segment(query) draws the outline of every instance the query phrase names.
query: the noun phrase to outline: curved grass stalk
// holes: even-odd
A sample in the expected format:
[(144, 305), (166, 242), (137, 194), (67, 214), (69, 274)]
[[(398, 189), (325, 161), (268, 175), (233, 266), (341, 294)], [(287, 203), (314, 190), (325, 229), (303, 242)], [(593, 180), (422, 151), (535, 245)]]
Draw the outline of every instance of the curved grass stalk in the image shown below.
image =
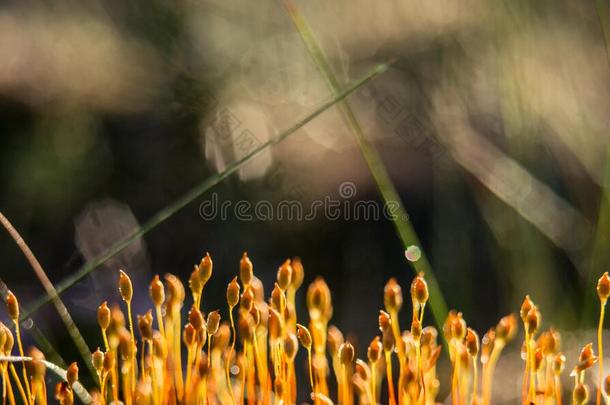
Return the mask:
[[(92, 404), (92, 398), (84, 387), (78, 381), (73, 384), (72, 388), (81, 401), (86, 404)], [(54, 372), (58, 376), (66, 382), (66, 370), (65, 370), (51, 362), (44, 360), (39, 360), (44, 364), (46, 368)], [(0, 356), (0, 362), (7, 362), (11, 363), (20, 362), (31, 362), (33, 358), (26, 356)]]
[[(225, 170), (205, 179), (185, 194), (156, 213), (137, 230), (131, 233), (119, 241), (58, 284), (55, 289), (57, 295), (61, 294), (108, 260), (123, 250), (135, 241), (152, 230), (216, 185), (237, 171), (266, 149), (282, 141), (311, 121), (379, 75), (387, 70), (389, 63), (381, 63), (376, 66), (360, 79), (341, 89), (330, 99), (321, 104), (318, 108), (290, 127), (256, 147), (247, 154), (228, 165)], [(48, 293), (39, 299), (30, 306), (29, 311), (22, 311), (21, 320), (26, 319), (53, 299)], [(440, 290), (435, 292), (440, 294)]]
[[(368, 141), (347, 100), (343, 100), (338, 106), (342, 113), (348, 126), (353, 133), (363, 156), (378, 188), (384, 203), (389, 204), (396, 208), (393, 223), (405, 249), (412, 245), (421, 248), (421, 244), (407, 213), (383, 163), (375, 147)], [(341, 87), (316, 40), (314, 35), (304, 18), (299, 12), (295, 4), (290, 0), (284, 0), (284, 4), (298, 32), (305, 43), (320, 72), (324, 77), (334, 94), (339, 94)], [(438, 328), (442, 330), (442, 325), (448, 312), (447, 307), (438, 283), (431, 270), (431, 267), (422, 249), (421, 257), (415, 261), (409, 261), (416, 274), (425, 273), (430, 293), (430, 306)]]
[(92, 375), (95, 376), (95, 371), (92, 367), (90, 362), (91, 354), (84, 339), (54, 287), (40, 263), (20, 234), (2, 212), (0, 212), (0, 222), (13, 239), (24, 255), (50, 298), (75, 345)]

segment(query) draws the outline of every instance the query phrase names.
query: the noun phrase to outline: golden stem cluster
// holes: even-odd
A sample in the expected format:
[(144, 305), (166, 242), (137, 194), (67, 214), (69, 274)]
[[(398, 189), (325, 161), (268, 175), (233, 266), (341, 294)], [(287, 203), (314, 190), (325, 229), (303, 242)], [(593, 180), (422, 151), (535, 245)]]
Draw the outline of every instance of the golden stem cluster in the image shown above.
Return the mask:
[[(365, 358), (358, 358), (357, 345), (330, 323), (333, 313), (331, 291), (322, 278), (316, 278), (305, 291), (309, 322), (298, 323), (296, 307), (297, 292), (304, 281), (304, 268), (299, 258), (285, 260), (278, 269), (273, 289), (267, 301), (262, 283), (254, 274), (254, 266), (245, 252), (239, 263), (239, 276), (232, 279), (226, 287), (227, 321), (221, 321), (221, 310), (204, 311), (204, 290), (213, 273), (212, 257), (207, 253), (191, 273), (188, 285), (190, 292), (188, 316), (183, 326), (181, 312), (187, 301), (186, 288), (175, 275), (154, 276), (149, 289), (152, 309), (134, 318), (131, 310), (134, 291), (129, 274), (119, 271), (118, 289), (125, 306), (101, 304), (96, 314), (104, 347), (93, 352), (91, 360), (97, 375), (98, 387), (90, 391), (95, 404), (158, 405), (174, 404), (213, 405), (220, 404), (277, 405), (297, 404), (298, 390), (307, 390), (314, 405), (333, 404), (333, 396), (340, 405), (374, 405), (386, 397), (389, 405), (435, 405), (440, 385), (436, 369), (441, 350), (436, 328), (424, 325), (425, 308), (429, 298), (427, 284), (422, 273), (413, 278), (410, 288), (411, 304), (410, 329), (400, 328), (400, 315), (403, 305), (403, 291), (395, 279), (390, 279), (383, 290), (384, 309), (379, 311), (378, 322), (379, 334), (369, 343)], [(461, 312), (450, 311), (442, 329), (451, 364), (449, 396), (453, 405), (491, 405), (495, 367), (503, 350), (518, 332), (517, 315), (506, 315), (480, 339), (478, 333), (467, 325)], [(525, 361), (521, 400), (523, 404), (562, 404), (561, 376), (567, 359), (560, 351), (561, 337), (555, 329), (541, 330), (541, 313), (530, 297), (526, 295), (519, 313), (524, 329), (522, 356)], [(0, 363), (3, 403), (47, 404), (44, 355), (33, 347), (28, 353), (32, 360), (22, 364), (21, 377), (12, 362), (5, 360)], [(603, 380), (602, 337), (605, 305), (610, 294), (610, 278), (606, 272), (598, 281), (597, 292), (601, 303), (598, 327), (598, 357), (594, 355), (592, 343), (585, 345), (571, 374), (574, 379), (571, 403), (579, 405), (589, 401), (589, 390), (586, 384), (586, 371), (599, 361), (596, 402), (610, 404), (610, 375)], [(14, 325), (14, 331), (0, 323), (0, 356), (10, 356), (16, 343), (19, 355), (24, 356), (19, 327), (19, 303), (11, 292), (6, 297), (8, 314)], [(74, 362), (67, 370), (66, 380), (55, 387), (55, 398), (62, 404), (74, 404), (73, 384), (78, 380), (78, 366)], [(307, 384), (297, 381), (299, 347), (306, 349), (303, 363)]]

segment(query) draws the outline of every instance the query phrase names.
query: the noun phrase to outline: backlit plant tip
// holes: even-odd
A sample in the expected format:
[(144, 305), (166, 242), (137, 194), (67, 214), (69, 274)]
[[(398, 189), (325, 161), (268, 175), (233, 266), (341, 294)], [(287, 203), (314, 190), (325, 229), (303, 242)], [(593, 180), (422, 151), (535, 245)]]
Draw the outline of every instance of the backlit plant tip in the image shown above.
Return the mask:
[[(137, 339), (132, 320), (131, 303), (136, 293), (126, 272), (119, 272), (119, 288), (124, 305), (101, 303), (96, 313), (103, 345), (92, 353), (90, 359), (96, 376), (90, 395), (95, 404), (157, 405), (190, 404), (288, 405), (299, 403), (299, 397), (310, 398), (314, 404), (343, 404), (434, 405), (443, 400), (440, 393), (446, 393), (449, 402), (456, 405), (493, 405), (493, 386), (502, 350), (518, 335), (519, 323), (516, 314), (505, 315), (482, 335), (467, 323), (462, 312), (450, 310), (441, 331), (446, 343), (439, 342), (439, 330), (425, 322), (423, 309), (430, 298), (424, 274), (416, 275), (410, 286), (412, 306), (407, 311), (408, 326), (401, 328), (402, 290), (396, 279), (390, 279), (379, 293), (385, 308), (378, 311), (378, 318), (364, 321), (374, 335), (365, 352), (358, 349), (355, 338), (331, 324), (333, 309), (331, 290), (322, 278), (316, 278), (304, 293), (309, 318), (297, 311), (298, 290), (304, 278), (301, 260), (285, 260), (278, 269), (273, 289), (265, 301), (263, 285), (254, 274), (251, 260), (244, 254), (235, 270), (238, 274), (227, 284), (225, 308), (214, 310), (205, 306), (202, 277), (211, 276), (211, 259), (208, 253), (191, 273), (190, 296), (186, 296), (184, 286), (175, 275), (165, 274), (165, 284), (155, 275), (148, 288), (150, 309), (136, 315)], [(561, 405), (563, 396), (562, 377), (567, 360), (561, 349), (562, 340), (558, 331), (543, 324), (541, 311), (527, 295), (519, 310), (525, 333), (522, 346), (523, 373), (519, 385), (522, 404)], [(28, 357), (5, 357), (0, 366), (3, 384), (3, 397), (6, 403), (46, 404), (47, 363), (39, 349), (30, 348)], [(608, 404), (610, 377), (587, 386), (588, 372), (602, 358), (595, 355), (592, 343), (587, 343), (571, 362), (574, 381), (570, 396), (573, 404), (586, 404), (590, 397), (588, 387), (599, 387), (598, 394)], [(78, 386), (78, 366), (73, 362), (66, 371), (65, 380), (55, 385), (55, 397), (61, 405), (74, 404)], [(0, 355), (11, 356), (16, 342), (20, 356), (24, 356), (17, 322), (13, 322), (15, 337), (7, 326), (0, 322)], [(444, 389), (437, 367), (445, 343), (450, 368)], [(8, 317), (18, 319), (17, 297), (10, 293), (7, 298)], [(597, 290), (604, 292), (604, 275)], [(22, 362), (21, 376), (14, 362)]]

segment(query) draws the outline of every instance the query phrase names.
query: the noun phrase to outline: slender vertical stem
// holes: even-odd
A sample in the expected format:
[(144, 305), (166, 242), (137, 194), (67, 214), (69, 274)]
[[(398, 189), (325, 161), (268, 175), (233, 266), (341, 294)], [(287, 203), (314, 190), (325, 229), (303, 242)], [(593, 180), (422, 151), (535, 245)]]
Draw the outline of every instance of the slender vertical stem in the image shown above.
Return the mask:
[(131, 305), (131, 301), (127, 301), (127, 310), (128, 314), (129, 326), (131, 337), (131, 343), (133, 346), (134, 350), (132, 350), (132, 355), (130, 360), (131, 362), (131, 391), (135, 393), (136, 381), (136, 377), (135, 379), (136, 371), (136, 358), (135, 360), (136, 353), (135, 349), (136, 347), (136, 343), (135, 339), (133, 321)]
[(385, 350), (386, 369), (388, 386), (389, 396), (389, 401), (390, 405), (397, 405), (396, 400), (393, 380), (392, 367), (391, 351)]
[(24, 404), (28, 404), (28, 398), (23, 387), (13, 364), (11, 363), (10, 362), (9, 366), (11, 373), (11, 374), (15, 381), (19, 392)]
[(478, 369), (477, 358), (476, 356), (472, 356), (473, 370), (474, 370), (473, 375), (473, 386), (472, 397), (472, 401), (473, 405), (478, 403), (477, 398), (478, 392), (477, 394), (478, 388)]
[(603, 371), (604, 373), (603, 364), (603, 326), (605, 314), (606, 299), (600, 299), (600, 314), (597, 334), (599, 359), (598, 362), (598, 385), (596, 401), (596, 405), (600, 405), (603, 386)]
[(377, 404), (377, 363), (375, 362), (376, 363), (371, 363), (371, 401), (373, 405)]
[[(22, 372), (25, 384), (26, 391), (28, 400), (30, 404), (33, 404), (32, 394), (26, 369), (25, 362), (26, 361), (22, 361)], [(20, 329), (18, 319), (14, 323), (16, 331), (16, 338), (18, 345), (20, 356), (24, 357), (25, 356), (21, 339)]]
[(225, 371), (227, 383), (232, 401), (233, 404), (235, 405), (235, 399), (232, 385), (230, 377), (230, 367), (231, 359), (234, 350), (236, 337), (236, 333), (233, 314), (233, 307), (230, 306), (229, 309), (230, 323), (232, 334), (232, 339), (230, 349), (227, 358), (225, 366)]

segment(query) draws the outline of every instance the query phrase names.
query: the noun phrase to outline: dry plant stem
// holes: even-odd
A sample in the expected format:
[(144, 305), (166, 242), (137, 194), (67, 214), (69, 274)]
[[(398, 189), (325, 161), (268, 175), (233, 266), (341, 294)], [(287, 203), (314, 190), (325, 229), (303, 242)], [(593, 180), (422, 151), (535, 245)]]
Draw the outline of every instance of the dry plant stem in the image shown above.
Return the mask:
[(490, 405), (492, 390), (493, 375), (495, 370), (495, 366), (502, 350), (503, 350), (504, 344), (502, 341), (498, 340), (494, 344), (491, 354), (488, 361), (485, 366), (483, 372), (483, 405)]
[(43, 268), (25, 241), (7, 218), (0, 211), (0, 221), (25, 256), (37, 277), (43, 286), (46, 292), (56, 309), (69, 334), (74, 342), (78, 350), (88, 367), (93, 377), (95, 373), (89, 361), (91, 354), (85, 341), (61, 299), (52, 283), (47, 276)]
[(526, 355), (526, 359), (525, 370), (523, 375), (522, 386), (522, 404), (527, 404), (527, 400), (529, 395), (528, 385), (530, 373), (530, 348), (529, 341), (530, 337), (527, 331), (525, 334)]
[(310, 384), (312, 392), (315, 397), (316, 391), (313, 375), (312, 356), (310, 347), (307, 348), (308, 358), (308, 362), (309, 376)]
[(530, 347), (534, 344), (534, 340), (533, 336), (530, 336), (530, 341), (527, 342), (528, 347), (530, 355), (530, 371), (529, 392), (528, 398), (530, 398), (534, 403), (536, 400), (536, 372), (533, 366), (534, 362), (534, 352), (532, 347)]
[(376, 390), (377, 382), (376, 374), (377, 366), (377, 362), (373, 362), (370, 366), (371, 372), (371, 380), (370, 384), (371, 396), (371, 402), (374, 404), (378, 403), (377, 402)]
[(8, 393), (8, 397), (10, 405), (15, 405), (15, 400), (9, 375), (8, 374), (8, 363), (5, 361), (2, 365), (2, 369), (3, 391), (3, 404), (5, 404), (7, 395)]
[[(33, 399), (25, 364), (25, 361), (22, 361), (22, 372), (25, 384), (26, 391), (28, 400), (30, 404), (33, 404)], [(21, 357), (25, 356), (21, 339), (20, 329), (18, 320), (15, 320), (14, 322), (16, 333), (16, 339), (18, 346), (19, 352)]]
[(134, 333), (133, 318), (132, 316), (131, 301), (127, 301), (127, 308), (129, 324), (129, 328), (131, 336), (131, 342), (134, 348), (132, 352), (131, 359), (130, 358), (131, 364), (131, 391), (135, 393), (136, 383), (136, 349), (135, 351), (136, 346), (136, 342)]
[(173, 330), (172, 332), (174, 340), (173, 342), (174, 356), (174, 367), (175, 373), (174, 380), (176, 388), (176, 395), (179, 401), (183, 400), (184, 391), (182, 366), (180, 345), (181, 327), (180, 308), (178, 304), (173, 304), (172, 307)]
[(604, 320), (605, 314), (606, 299), (600, 299), (600, 312), (598, 328), (597, 333), (599, 360), (598, 369), (598, 382), (596, 402), (597, 405), (601, 405), (601, 398), (603, 386), (603, 327)]
[(387, 379), (389, 395), (389, 405), (397, 405), (394, 386), (392, 370), (392, 366), (391, 351), (387, 350), (384, 351), (385, 355), (386, 367)]
[(478, 370), (477, 357), (473, 355), (472, 359), (473, 367), (473, 379), (472, 398), (472, 402), (473, 404), (478, 403), (477, 399), (478, 381)]
[(230, 364), (233, 353), (235, 347), (236, 333), (233, 314), (233, 306), (230, 306), (229, 309), (230, 323), (232, 335), (232, 339), (230, 348), (225, 366), (225, 371), (227, 384), (233, 404), (235, 405), (235, 399), (232, 385), (230, 377)]
[(28, 404), (28, 398), (19, 378), (15, 368), (12, 362), (9, 366), (11, 374), (16, 383), (19, 392), (24, 404)]
[[(151, 388), (153, 400), (153, 404), (155, 405), (159, 404), (158, 389), (158, 385), (156, 380), (155, 361), (153, 351), (153, 340), (148, 340), (149, 351), (151, 358), (151, 371), (150, 369), (152, 387)], [(144, 367), (142, 367), (142, 371), (144, 371)]]

